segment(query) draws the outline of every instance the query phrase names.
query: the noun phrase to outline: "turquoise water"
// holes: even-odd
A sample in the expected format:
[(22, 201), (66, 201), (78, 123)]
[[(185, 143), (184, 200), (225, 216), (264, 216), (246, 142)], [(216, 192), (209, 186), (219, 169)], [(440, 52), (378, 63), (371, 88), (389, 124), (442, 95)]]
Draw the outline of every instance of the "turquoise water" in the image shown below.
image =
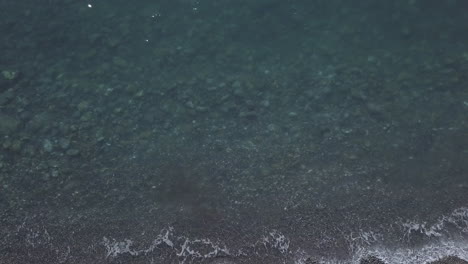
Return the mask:
[(229, 0), (207, 1), (44, 1), (0, 1), (0, 72), (0, 263), (370, 263), (369, 255), (388, 263), (427, 263), (450, 255), (468, 260), (467, 236), (468, 230), (468, 59), (467, 38), (468, 6), (464, 1), (319, 1), (235, 1)]

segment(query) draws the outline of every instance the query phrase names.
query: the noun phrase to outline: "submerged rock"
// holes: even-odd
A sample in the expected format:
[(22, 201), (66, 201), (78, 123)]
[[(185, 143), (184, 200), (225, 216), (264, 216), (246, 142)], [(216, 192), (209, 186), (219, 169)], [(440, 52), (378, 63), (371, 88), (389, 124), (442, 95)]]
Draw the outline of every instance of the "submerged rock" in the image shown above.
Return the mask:
[(66, 154), (69, 156), (75, 156), (79, 155), (80, 151), (76, 149), (70, 149), (66, 151)]
[(19, 74), (17, 71), (5, 70), (4, 69), (1, 73), (3, 78), (7, 80), (14, 80), (18, 78)]
[(48, 139), (45, 139), (43, 142), (43, 148), (45, 152), (50, 152), (48, 153), (52, 152), (53, 148), (54, 147), (52, 142)]
[(6, 70), (2, 70), (0, 76), (0, 91), (2, 91), (6, 90), (11, 87), (11, 85), (15, 83), (19, 78), (19, 73), (18, 71)]
[(4, 105), (11, 101), (14, 97), (14, 94), (12, 90), (10, 89), (0, 94), (0, 106)]
[(12, 117), (4, 114), (0, 114), (0, 135), (7, 135), (15, 131), (18, 127), (20, 123), (19, 121)]

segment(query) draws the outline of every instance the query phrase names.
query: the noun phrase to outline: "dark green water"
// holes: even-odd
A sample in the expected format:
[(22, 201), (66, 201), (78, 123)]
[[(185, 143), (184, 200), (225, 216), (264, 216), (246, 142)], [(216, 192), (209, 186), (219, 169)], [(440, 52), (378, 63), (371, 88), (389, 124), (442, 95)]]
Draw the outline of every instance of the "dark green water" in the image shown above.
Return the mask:
[(427, 263), (452, 255), (468, 261), (468, 3), (464, 1), (400, 0), (393, 1), (297, 0), (253, 0), (91, 1), (74, 0), (54, 1), (0, 1), (0, 263), (296, 263)]

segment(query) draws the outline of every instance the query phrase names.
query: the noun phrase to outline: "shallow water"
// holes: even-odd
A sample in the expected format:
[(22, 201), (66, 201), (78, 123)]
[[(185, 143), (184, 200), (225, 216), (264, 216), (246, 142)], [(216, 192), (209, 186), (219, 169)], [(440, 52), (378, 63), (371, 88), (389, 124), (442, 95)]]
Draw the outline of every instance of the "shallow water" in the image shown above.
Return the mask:
[(427, 263), (452, 255), (468, 261), (468, 118), (468, 57), (466, 27), (468, 5), (462, 1), (294, 1), (259, 0), (255, 1), (137, 1), (42, 1), (0, 1), (0, 31), (2, 35), (0, 63), (0, 263), (358, 263), (370, 255), (388, 263)]

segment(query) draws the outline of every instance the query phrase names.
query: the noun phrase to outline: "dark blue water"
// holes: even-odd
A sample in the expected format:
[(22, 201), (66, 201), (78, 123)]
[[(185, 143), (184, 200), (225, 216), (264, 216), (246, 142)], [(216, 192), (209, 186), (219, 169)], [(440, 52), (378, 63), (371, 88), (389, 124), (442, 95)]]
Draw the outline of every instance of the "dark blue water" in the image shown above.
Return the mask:
[(439, 263), (463, 263), (461, 259), (468, 260), (468, 33), (468, 4), (461, 0), (443, 1), (402, 0), (392, 1), (347, 1), (207, 0), (137, 1), (20, 1), (0, 1), (0, 139), (0, 263), (319, 263), (427, 263), (451, 256)]

